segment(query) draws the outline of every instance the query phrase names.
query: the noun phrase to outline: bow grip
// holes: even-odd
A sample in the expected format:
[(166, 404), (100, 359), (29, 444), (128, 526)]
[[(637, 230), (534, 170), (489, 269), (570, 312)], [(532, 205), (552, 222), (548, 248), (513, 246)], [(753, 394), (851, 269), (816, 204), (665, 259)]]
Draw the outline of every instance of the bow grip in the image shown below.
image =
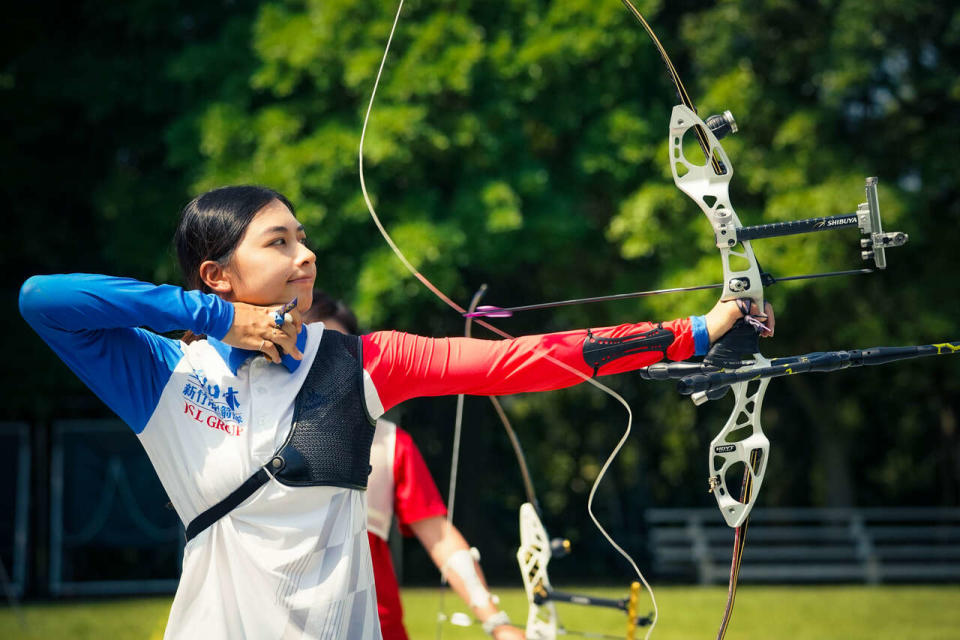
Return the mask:
[(722, 336), (713, 344), (704, 358), (703, 363), (725, 369), (735, 369), (750, 364), (754, 361), (753, 355), (759, 352), (759, 332), (743, 318), (739, 318), (730, 330)]
[[(733, 327), (713, 344), (704, 358), (703, 364), (721, 369), (737, 369), (755, 362), (754, 354), (759, 353), (759, 332), (743, 318), (737, 320)], [(736, 374), (720, 372), (704, 372), (685, 376), (677, 383), (678, 392), (684, 395), (692, 395), (695, 404), (700, 405), (708, 401), (719, 399), (727, 393), (730, 384), (738, 382)]]

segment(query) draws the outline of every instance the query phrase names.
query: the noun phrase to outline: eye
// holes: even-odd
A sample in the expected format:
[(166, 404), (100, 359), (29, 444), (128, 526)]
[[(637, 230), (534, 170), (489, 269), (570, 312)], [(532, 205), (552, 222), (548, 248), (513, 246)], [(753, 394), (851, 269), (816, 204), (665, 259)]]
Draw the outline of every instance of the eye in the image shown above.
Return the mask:
[(271, 242), (270, 242), (268, 246), (281, 246), (286, 244), (286, 239), (281, 237), (276, 239)]

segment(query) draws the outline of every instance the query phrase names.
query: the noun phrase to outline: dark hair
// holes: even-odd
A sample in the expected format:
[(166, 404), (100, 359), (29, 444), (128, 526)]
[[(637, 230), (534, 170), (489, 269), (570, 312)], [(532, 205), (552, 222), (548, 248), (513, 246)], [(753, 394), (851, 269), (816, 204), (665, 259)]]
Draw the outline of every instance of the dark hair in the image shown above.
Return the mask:
[(335, 299), (327, 293), (318, 289), (314, 289), (312, 306), (304, 315), (304, 322), (316, 322), (331, 319), (342, 325), (348, 333), (356, 335), (358, 331), (358, 324), (356, 316), (342, 301)]
[(197, 197), (184, 207), (174, 237), (179, 264), (188, 288), (211, 292), (199, 275), (199, 267), (204, 261), (213, 260), (225, 265), (257, 212), (274, 200), (280, 201), (294, 214), (294, 207), (284, 195), (265, 187), (244, 185), (223, 187), (209, 191)]

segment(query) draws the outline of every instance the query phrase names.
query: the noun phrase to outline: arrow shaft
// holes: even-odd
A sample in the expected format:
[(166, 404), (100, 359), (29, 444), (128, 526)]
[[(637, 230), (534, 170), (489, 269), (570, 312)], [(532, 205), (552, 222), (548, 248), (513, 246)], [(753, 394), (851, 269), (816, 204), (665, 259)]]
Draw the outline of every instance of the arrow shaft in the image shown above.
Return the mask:
[[(475, 318), (499, 315), (508, 316), (513, 313), (584, 304), (622, 300), (666, 294), (715, 289), (722, 289), (724, 285), (718, 283), (714, 284), (669, 288), (580, 298), (510, 307), (497, 307), (467, 312), (462, 314), (464, 318)], [(765, 285), (781, 282), (851, 275), (864, 275), (873, 273), (873, 269), (863, 268), (864, 269), (836, 271), (780, 277), (776, 278), (767, 274), (763, 274)]]
[(688, 287), (671, 288), (609, 295), (580, 298), (512, 307), (480, 310), (464, 314), (464, 317), (481, 317), (498, 314), (538, 310), (563, 306), (629, 299), (669, 293), (673, 293), (722, 288), (723, 284), (711, 284)]

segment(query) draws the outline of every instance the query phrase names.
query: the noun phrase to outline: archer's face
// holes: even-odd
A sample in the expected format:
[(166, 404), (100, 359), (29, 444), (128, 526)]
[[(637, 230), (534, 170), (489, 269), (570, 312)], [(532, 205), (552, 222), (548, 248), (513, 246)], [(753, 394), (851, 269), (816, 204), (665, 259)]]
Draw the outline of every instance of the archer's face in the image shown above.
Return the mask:
[(263, 306), (280, 305), (298, 297), (298, 307), (302, 312), (310, 308), (312, 301), (312, 292), (316, 275), (316, 256), (305, 244), (306, 235), (302, 226), (284, 204), (277, 200), (273, 200), (256, 214), (236, 248), (225, 270), (225, 276), (229, 281), (231, 292), (226, 299)]

